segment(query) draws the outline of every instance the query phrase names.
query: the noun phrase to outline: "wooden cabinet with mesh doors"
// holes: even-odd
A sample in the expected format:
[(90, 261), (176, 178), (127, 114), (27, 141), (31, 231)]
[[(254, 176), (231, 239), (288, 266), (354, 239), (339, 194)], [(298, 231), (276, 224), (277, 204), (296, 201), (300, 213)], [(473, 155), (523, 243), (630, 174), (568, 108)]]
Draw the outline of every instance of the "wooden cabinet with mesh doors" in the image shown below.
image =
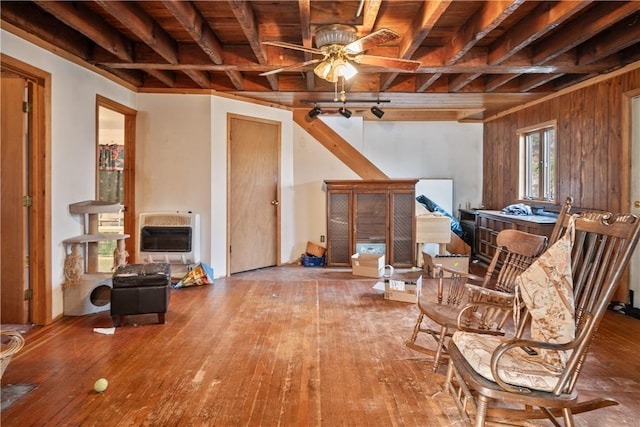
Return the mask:
[(416, 179), (396, 179), (392, 180), (325, 180), (327, 197), (327, 266), (350, 266), (351, 256), (356, 253), (385, 253), (385, 264), (400, 267), (412, 267), (415, 257), (415, 189)]

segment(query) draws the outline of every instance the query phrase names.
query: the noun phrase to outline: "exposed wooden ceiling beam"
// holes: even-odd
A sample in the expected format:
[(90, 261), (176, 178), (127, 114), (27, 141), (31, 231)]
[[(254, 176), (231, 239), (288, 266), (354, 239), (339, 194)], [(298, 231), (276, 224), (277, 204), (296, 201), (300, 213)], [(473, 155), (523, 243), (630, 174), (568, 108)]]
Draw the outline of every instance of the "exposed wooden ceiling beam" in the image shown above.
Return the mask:
[[(302, 43), (303, 46), (309, 48), (313, 47), (312, 44), (311, 19), (310, 0), (298, 0), (298, 8), (300, 20)], [(315, 84), (315, 75), (312, 69), (305, 73), (306, 79), (306, 87), (308, 91), (313, 91)], [(305, 61), (308, 61), (312, 59), (312, 54), (308, 52), (304, 52)]]
[(177, 43), (145, 12), (136, 4), (132, 2), (114, 1), (94, 0), (99, 5), (116, 19), (129, 28), (134, 34), (171, 64), (178, 64), (178, 54)]
[(639, 18), (633, 17), (628, 26), (623, 23), (619, 23), (615, 28), (611, 28), (601, 36), (587, 42), (578, 48), (578, 65), (589, 65), (620, 50), (638, 43), (640, 39), (640, 23), (636, 22)]
[(487, 76), (485, 80), (485, 91), (492, 92), (516, 78), (519, 76), (516, 74), (503, 74), (501, 75), (495, 75)]
[[(402, 39), (400, 45), (400, 57), (403, 59), (412, 59), (413, 55), (447, 9), (450, 5), (451, 1), (434, 1), (429, 2), (424, 2), (418, 14), (413, 20), (409, 31)], [(382, 91), (387, 90), (398, 75), (400, 73), (385, 73), (381, 78), (380, 86)]]
[(217, 37), (202, 15), (192, 2), (185, 1), (163, 0), (162, 2), (192, 38), (215, 64), (223, 64), (223, 49)]
[[(163, 4), (172, 14), (198, 45), (215, 64), (223, 64), (223, 49), (216, 35), (199, 11), (192, 2), (169, 0), (163, 0)], [(237, 90), (242, 90), (244, 86), (242, 74), (236, 70), (226, 70), (225, 72)], [(209, 76), (198, 76), (191, 76), (200, 79), (199, 85), (202, 87), (202, 82), (209, 80)]]
[(200, 86), (201, 88), (206, 89), (211, 88), (211, 82), (209, 74), (205, 71), (195, 70), (182, 70), (185, 74)]
[(482, 75), (481, 73), (472, 73), (468, 74), (460, 74), (451, 79), (449, 83), (449, 91), (453, 92), (457, 92), (461, 90), (461, 89), (469, 84)]
[(534, 75), (529, 75), (523, 76), (519, 79), (519, 83), (518, 87), (520, 92), (525, 92), (530, 91), (541, 86), (550, 82), (559, 77), (559, 75), (555, 74), (538, 74)]
[[(268, 57), (261, 42), (261, 38), (259, 32), (259, 26), (251, 6), (248, 2), (241, 0), (228, 0), (228, 3), (231, 8), (251, 47), (259, 63), (266, 66), (268, 63), (267, 59)], [(266, 76), (272, 90), (278, 90), (278, 81), (275, 75)]]
[(545, 39), (544, 43), (534, 48), (532, 58), (532, 64), (536, 65), (543, 64), (572, 49), (589, 39), (595, 36), (600, 32), (639, 10), (640, 10), (640, 2), (636, 1), (631, 1), (621, 5), (617, 2), (600, 2), (584, 14), (581, 20), (580, 32), (571, 26), (559, 29), (555, 32)]
[(112, 28), (98, 16), (86, 8), (82, 3), (61, 1), (36, 1), (35, 3), (43, 9), (47, 11), (72, 28), (81, 33), (120, 59), (127, 62), (132, 62), (134, 58), (133, 51), (133, 44), (120, 33)]
[(364, 7), (362, 12), (363, 18), (363, 23), (361, 29), (361, 35), (366, 35), (372, 32), (378, 17), (378, 13), (381, 6), (382, 0), (364, 0)]
[[(459, 60), (484, 37), (499, 25), (516, 10), (526, 0), (511, 0), (507, 1), (496, 1), (484, 3), (481, 9), (470, 18), (469, 20), (445, 46), (441, 49), (443, 53), (443, 61), (445, 65), (450, 65), (454, 64)], [(426, 88), (423, 84), (421, 87)]]
[(444, 64), (449, 65), (454, 64), (482, 39), (499, 25), (516, 10), (526, 0), (509, 0), (507, 1), (492, 1), (485, 3), (481, 9), (471, 17), (469, 21), (463, 26), (444, 48)]
[(491, 46), (488, 57), (489, 64), (499, 64), (548, 33), (574, 15), (589, 5), (592, 1), (581, 1), (577, 2), (573, 0), (570, 1), (550, 2), (544, 2), (529, 15), (526, 20), (526, 25), (518, 25), (513, 27)]
[(175, 73), (171, 71), (167, 71), (156, 69), (148, 69), (144, 71), (169, 87), (175, 87)]

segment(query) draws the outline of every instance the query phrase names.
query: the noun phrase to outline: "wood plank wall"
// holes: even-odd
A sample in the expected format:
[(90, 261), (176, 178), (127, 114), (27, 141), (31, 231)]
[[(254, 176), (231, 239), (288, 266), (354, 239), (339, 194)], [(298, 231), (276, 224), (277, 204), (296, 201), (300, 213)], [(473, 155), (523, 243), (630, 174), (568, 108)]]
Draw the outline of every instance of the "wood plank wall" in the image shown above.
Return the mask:
[(623, 164), (622, 117), (623, 93), (640, 88), (640, 70), (636, 69), (629, 72), (565, 94), (485, 123), (484, 128), (483, 163), (483, 205), (490, 209), (499, 209), (518, 200), (518, 148), (517, 129), (557, 119), (558, 129), (557, 139), (558, 149), (558, 201), (569, 195), (573, 197), (575, 206), (619, 212), (628, 209), (629, 194), (623, 194), (625, 181), (629, 179), (628, 166)]

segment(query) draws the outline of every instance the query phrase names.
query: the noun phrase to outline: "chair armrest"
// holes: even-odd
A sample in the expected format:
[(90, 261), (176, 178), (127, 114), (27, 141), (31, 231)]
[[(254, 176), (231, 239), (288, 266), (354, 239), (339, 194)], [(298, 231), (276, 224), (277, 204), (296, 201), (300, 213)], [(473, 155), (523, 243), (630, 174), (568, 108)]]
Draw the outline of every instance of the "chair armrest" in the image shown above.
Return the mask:
[(465, 286), (469, 290), (470, 294), (475, 295), (481, 295), (490, 297), (494, 297), (499, 300), (506, 298), (513, 298), (514, 293), (505, 292), (487, 288), (482, 286), (475, 285), (468, 282)]
[(440, 264), (436, 264), (436, 268), (440, 269), (440, 270), (457, 276), (466, 278), (468, 280), (476, 281), (480, 281), (480, 282), (484, 280), (484, 277), (481, 277), (471, 273), (459, 271), (459, 270), (454, 269), (446, 267)]
[(506, 383), (500, 378), (498, 369), (501, 357), (510, 350), (515, 348), (519, 348), (531, 355), (536, 355), (539, 349), (546, 349), (560, 351), (566, 351), (575, 348), (577, 344), (577, 339), (568, 343), (562, 344), (545, 342), (526, 339), (514, 339), (501, 343), (494, 351), (491, 358), (491, 371), (494, 379), (497, 384), (506, 391), (514, 393), (527, 394), (532, 391), (525, 387), (511, 385)]
[(480, 301), (468, 303), (459, 311), (457, 319), (457, 329), (464, 331), (490, 335), (504, 335), (503, 328), (506, 321), (513, 309), (513, 302), (514, 296), (510, 294), (504, 294), (509, 300), (484, 301)]

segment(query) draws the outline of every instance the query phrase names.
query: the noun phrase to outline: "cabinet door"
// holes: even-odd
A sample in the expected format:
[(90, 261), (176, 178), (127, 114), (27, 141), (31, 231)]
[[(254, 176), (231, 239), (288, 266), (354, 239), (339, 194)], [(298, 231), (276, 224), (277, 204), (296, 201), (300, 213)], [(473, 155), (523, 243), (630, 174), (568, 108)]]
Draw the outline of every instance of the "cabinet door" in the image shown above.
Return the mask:
[(355, 227), (354, 231), (355, 245), (355, 252), (362, 253), (373, 253), (386, 254), (388, 250), (387, 243), (387, 193), (368, 193), (357, 193), (354, 195), (355, 199), (355, 210), (354, 215)]
[(391, 234), (390, 239), (391, 243), (391, 257), (388, 257), (388, 261), (393, 265), (400, 266), (404, 265), (408, 266), (413, 265), (415, 244), (413, 239), (414, 233), (414, 217), (415, 201), (413, 193), (392, 192), (391, 195)]
[(328, 216), (327, 233), (327, 265), (350, 265), (351, 249), (352, 246), (350, 237), (352, 228), (351, 223), (351, 192), (332, 192), (328, 194), (327, 203)]

